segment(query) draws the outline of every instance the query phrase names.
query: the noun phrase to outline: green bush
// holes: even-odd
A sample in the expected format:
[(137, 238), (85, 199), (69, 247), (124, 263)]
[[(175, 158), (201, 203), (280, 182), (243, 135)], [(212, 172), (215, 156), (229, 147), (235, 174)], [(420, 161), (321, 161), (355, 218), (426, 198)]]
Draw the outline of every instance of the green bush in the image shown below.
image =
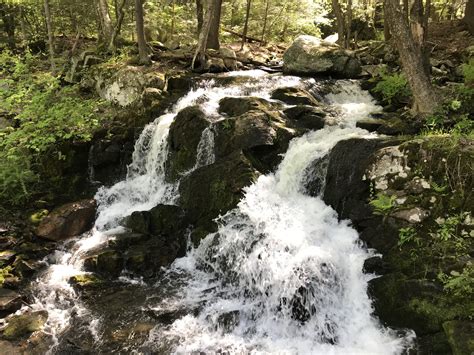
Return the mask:
[(374, 92), (381, 94), (384, 101), (388, 102), (390, 104), (396, 99), (408, 97), (411, 95), (407, 80), (403, 74), (396, 74), (390, 75), (386, 73), (381, 73), (381, 81), (378, 82), (374, 90)]
[(470, 59), (470, 61), (466, 64), (463, 65), (463, 73), (466, 85), (474, 85), (474, 59)]
[(22, 203), (38, 190), (41, 179), (39, 165), (40, 158), (55, 159), (63, 159), (58, 146), (68, 141), (77, 142), (82, 142), (90, 140), (94, 131), (99, 125), (97, 109), (104, 103), (94, 98), (83, 98), (77, 86), (62, 87), (58, 79), (47, 72), (43, 72), (36, 66), (35, 59), (29, 54), (22, 58), (9, 54), (1, 53), (0, 58), (0, 87), (7, 89), (0, 91), (0, 106), (13, 117), (12, 126), (0, 131), (0, 196), (2, 203), (13, 204), (18, 204)]

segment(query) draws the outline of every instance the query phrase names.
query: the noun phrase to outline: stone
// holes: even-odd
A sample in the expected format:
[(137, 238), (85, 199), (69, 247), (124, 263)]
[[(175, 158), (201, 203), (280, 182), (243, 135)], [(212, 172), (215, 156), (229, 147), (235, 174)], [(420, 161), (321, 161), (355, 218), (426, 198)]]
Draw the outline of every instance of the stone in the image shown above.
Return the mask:
[(298, 37), (284, 54), (284, 63), (283, 70), (286, 74), (309, 75), (333, 75), (344, 78), (353, 78), (358, 76), (361, 72), (361, 64), (353, 52), (343, 49), (336, 44), (321, 40), (312, 36), (303, 35)]
[(418, 207), (416, 207), (409, 209), (399, 210), (391, 214), (392, 217), (406, 221), (413, 224), (422, 222), (424, 220), (429, 216), (429, 212)]
[(196, 163), (197, 155), (197, 150), (201, 137), (202, 133), (211, 123), (207, 118), (204, 112), (197, 106), (192, 106), (186, 108), (179, 112), (174, 121), (171, 125), (168, 138), (169, 146), (169, 155), (166, 166), (166, 172), (167, 178), (173, 181), (177, 180), (181, 175), (193, 168)]
[(15, 251), (11, 250), (3, 250), (5, 251), (0, 251), (0, 268), (10, 264), (13, 262), (17, 253)]
[(284, 114), (291, 120), (292, 120), (291, 125), (298, 128), (302, 128), (312, 130), (318, 130), (324, 128), (325, 124), (325, 118), (326, 114), (321, 108), (305, 105), (297, 105), (297, 106), (284, 110)]
[(96, 252), (95, 252), (87, 256), (84, 260), (84, 269), (87, 271), (94, 272), (105, 277), (118, 277), (123, 269), (124, 267), (124, 262), (123, 255), (117, 251), (112, 248), (107, 248)]
[(248, 186), (257, 178), (257, 173), (248, 160), (241, 153), (235, 152), (224, 160), (197, 169), (182, 179), (179, 186), (180, 200), (180, 205), (186, 210), (191, 222), (196, 226), (203, 226), (207, 227), (213, 225), (213, 219), (223, 214), (236, 207), (242, 196), (244, 187)]
[(232, 71), (237, 69), (237, 57), (235, 52), (231, 49), (223, 47), (222, 46), (219, 50), (219, 54), (221, 55), (224, 62), (224, 66), (225, 66), (227, 70)]
[(102, 283), (102, 280), (95, 275), (93, 274), (82, 274), (73, 276), (69, 279), (69, 283), (74, 287), (78, 289), (83, 289), (97, 286)]
[(80, 201), (66, 204), (54, 210), (40, 222), (39, 226), (36, 229), (36, 236), (53, 241), (61, 241), (74, 236), (77, 236), (91, 229), (95, 220), (96, 206), (95, 200), (82, 200)]
[(226, 66), (223, 59), (219, 58), (212, 57), (207, 60), (205, 69), (210, 72), (213, 73), (217, 73), (226, 72), (227, 70)]
[(272, 111), (280, 109), (280, 105), (274, 103), (262, 98), (256, 97), (226, 97), (221, 99), (219, 103), (219, 113), (225, 115), (232, 117), (239, 116), (247, 112), (254, 110), (267, 111)]
[(453, 320), (443, 323), (443, 328), (454, 355), (474, 354), (474, 321), (458, 320)]
[(144, 105), (146, 106), (150, 106), (158, 102), (162, 99), (163, 95), (163, 94), (162, 90), (152, 87), (148, 87), (146, 88), (145, 88), (142, 94), (142, 100)]
[(368, 119), (364, 120), (361, 120), (356, 122), (356, 127), (367, 130), (367, 131), (372, 132), (377, 132), (377, 131), (384, 123), (384, 121), (379, 119)]
[(22, 296), (15, 291), (3, 288), (0, 288), (0, 318), (2, 318), (9, 314), (14, 312), (21, 308), (22, 302)]
[(13, 340), (19, 339), (32, 333), (41, 330), (46, 322), (49, 314), (45, 311), (37, 311), (35, 312), (28, 312), (20, 315), (16, 315), (12, 316), (7, 319), (8, 323), (6, 327), (3, 330), (3, 335), (6, 339)]
[(271, 98), (274, 99), (279, 100), (289, 105), (303, 105), (318, 106), (319, 102), (308, 92), (306, 90), (293, 87), (286, 87), (284, 88), (279, 88), (273, 91)]

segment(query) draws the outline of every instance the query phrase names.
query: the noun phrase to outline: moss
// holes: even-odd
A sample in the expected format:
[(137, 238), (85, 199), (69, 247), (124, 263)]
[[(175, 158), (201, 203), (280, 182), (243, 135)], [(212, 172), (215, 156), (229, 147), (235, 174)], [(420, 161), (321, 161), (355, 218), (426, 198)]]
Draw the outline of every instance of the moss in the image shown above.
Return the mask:
[(102, 281), (100, 278), (93, 274), (87, 273), (89, 274), (83, 274), (74, 276), (69, 279), (69, 281), (71, 284), (80, 288), (95, 286), (96, 286), (102, 283)]
[(18, 339), (22, 337), (37, 331), (41, 330), (47, 319), (48, 315), (46, 311), (38, 311), (40, 312), (35, 312), (18, 315), (16, 315), (10, 318), (7, 325), (3, 331), (3, 336), (7, 339), (13, 340), (14, 339)]
[(458, 321), (450, 321), (443, 323), (443, 327), (454, 355), (474, 354), (474, 322), (470, 321)]

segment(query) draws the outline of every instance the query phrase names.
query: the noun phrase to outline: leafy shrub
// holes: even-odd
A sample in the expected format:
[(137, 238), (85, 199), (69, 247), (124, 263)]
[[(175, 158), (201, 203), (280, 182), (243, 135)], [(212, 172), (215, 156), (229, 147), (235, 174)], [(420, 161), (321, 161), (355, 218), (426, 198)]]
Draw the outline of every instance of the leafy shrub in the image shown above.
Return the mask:
[(466, 64), (463, 65), (463, 73), (466, 85), (470, 85), (470, 86), (474, 85), (474, 59), (470, 59), (470, 61)]
[(411, 94), (406, 77), (402, 74), (396, 74), (390, 75), (386, 73), (381, 73), (382, 80), (378, 82), (374, 90), (374, 92), (381, 94), (384, 101), (388, 102), (390, 105), (397, 97), (397, 99), (410, 96)]
[(417, 235), (416, 230), (412, 227), (408, 227), (406, 228), (401, 228), (399, 231), (399, 238), (398, 245), (400, 248), (406, 244), (411, 242), (415, 242), (418, 246), (420, 242), (420, 238)]
[(390, 196), (382, 193), (378, 193), (380, 194), (377, 194), (376, 198), (370, 201), (369, 204), (373, 207), (374, 211), (374, 215), (375, 214), (386, 216), (395, 208), (395, 204), (396, 196), (394, 195)]
[(61, 159), (59, 147), (63, 142), (69, 141), (82, 142), (90, 140), (94, 130), (100, 125), (97, 110), (103, 103), (96, 99), (83, 98), (78, 88), (73, 86), (67, 87), (61, 87), (59, 80), (47, 72), (39, 71), (35, 64), (35, 59), (28, 54), (23, 58), (2, 53), (0, 57), (0, 86), (7, 89), (0, 91), (0, 106), (13, 116), (12, 126), (0, 131), (0, 196), (2, 203), (13, 204), (21, 204), (38, 190), (40, 179), (38, 158)]

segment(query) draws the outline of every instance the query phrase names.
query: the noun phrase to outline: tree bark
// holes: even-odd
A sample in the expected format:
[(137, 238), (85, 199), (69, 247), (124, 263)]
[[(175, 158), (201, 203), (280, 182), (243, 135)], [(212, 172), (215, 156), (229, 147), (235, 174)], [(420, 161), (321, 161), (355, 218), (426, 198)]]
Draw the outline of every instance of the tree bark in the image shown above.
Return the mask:
[(120, 4), (116, 3), (117, 9), (116, 7), (117, 15), (117, 21), (112, 35), (110, 41), (109, 46), (108, 46), (110, 51), (115, 51), (116, 47), (117, 38), (120, 34), (125, 14), (124, 8), (126, 4), (127, 0), (122, 0)]
[(253, 0), (247, 0), (246, 13), (245, 21), (243, 31), (243, 35), (242, 39), (241, 50), (243, 49), (245, 44), (248, 31), (248, 24), (250, 15), (251, 1)]
[(202, 0), (196, 0), (196, 7), (197, 25), (197, 32), (198, 38), (200, 34), (202, 29), (204, 18), (204, 10)]
[(202, 0), (205, 13), (204, 12), (203, 22), (199, 36), (198, 42), (195, 54), (192, 61), (192, 69), (196, 69), (196, 63), (197, 61), (200, 68), (205, 67), (206, 61), (206, 54), (207, 44), (210, 28), (212, 16), (213, 8), (213, 0)]
[(213, 9), (208, 38), (207, 43), (207, 48), (214, 49), (218, 50), (220, 48), (219, 37), (221, 17), (222, 0), (213, 0), (214, 4), (213, 5)]
[(265, 10), (264, 15), (264, 20), (262, 32), (261, 41), (263, 43), (265, 42), (265, 38), (267, 27), (268, 20), (268, 16), (270, 4), (270, 0), (266, 0)]
[(352, 35), (352, 0), (348, 0), (347, 6), (346, 17), (347, 20), (345, 26), (346, 24), (346, 33), (345, 44), (345, 48), (349, 48)]
[(44, 7), (46, 23), (48, 35), (48, 40), (49, 56), (51, 68), (52, 71), (55, 71), (54, 52), (54, 38), (52, 22), (49, 0), (44, 0)]
[(404, 73), (405, 73), (413, 94), (414, 103), (412, 108), (414, 113), (422, 116), (426, 116), (432, 114), (436, 108), (437, 102), (437, 98), (429, 77), (423, 68), (423, 56), (421, 47), (414, 40), (408, 24), (400, 7), (399, 0), (385, 0), (386, 14), (395, 45), (399, 53)]
[(109, 45), (111, 38), (113, 34), (113, 28), (112, 21), (110, 16), (108, 4), (107, 0), (97, 0), (97, 10), (100, 22), (100, 35), (99, 37), (101, 42), (106, 45)]
[(467, 5), (466, 3), (465, 15), (463, 21), (468, 26), (470, 33), (474, 35), (474, 0), (468, 0)]
[(341, 45), (345, 45), (345, 33), (344, 18), (342, 10), (340, 5), (339, 0), (332, 0), (332, 8), (336, 18), (337, 27), (338, 39), (337, 43)]
[(140, 64), (150, 64), (150, 60), (146, 41), (145, 37), (144, 24), (144, 15), (143, 4), (142, 0), (135, 0), (135, 16), (136, 28), (137, 40), (139, 52), (139, 58)]

